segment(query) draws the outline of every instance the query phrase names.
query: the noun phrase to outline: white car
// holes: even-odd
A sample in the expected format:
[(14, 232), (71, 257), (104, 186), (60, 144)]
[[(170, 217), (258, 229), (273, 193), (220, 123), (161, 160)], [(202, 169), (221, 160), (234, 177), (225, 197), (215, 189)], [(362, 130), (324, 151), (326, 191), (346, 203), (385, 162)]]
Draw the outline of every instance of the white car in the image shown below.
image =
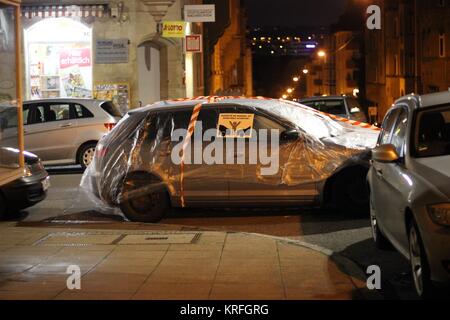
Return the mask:
[[(57, 99), (49, 99), (26, 101), (23, 104), (24, 135), (25, 149), (37, 155), (45, 165), (79, 164), (84, 168), (88, 166), (92, 160), (97, 142), (114, 127), (122, 115), (113, 103), (109, 101), (89, 99), (61, 98)], [(17, 112), (4, 112), (1, 116), (3, 133), (2, 145), (7, 147), (9, 139), (13, 147), (16, 140), (17, 131)]]

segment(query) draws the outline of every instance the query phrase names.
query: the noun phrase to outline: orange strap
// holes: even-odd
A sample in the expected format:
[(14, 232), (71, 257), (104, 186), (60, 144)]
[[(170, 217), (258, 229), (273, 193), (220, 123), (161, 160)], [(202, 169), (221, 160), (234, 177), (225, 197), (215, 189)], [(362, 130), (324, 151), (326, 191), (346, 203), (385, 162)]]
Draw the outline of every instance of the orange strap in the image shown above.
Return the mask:
[(198, 103), (200, 104), (195, 105), (191, 116), (189, 124), (187, 133), (184, 139), (182, 147), (180, 167), (180, 188), (181, 206), (185, 208), (184, 189), (184, 166), (185, 152), (188, 145), (194, 132), (195, 126), (203, 103)]

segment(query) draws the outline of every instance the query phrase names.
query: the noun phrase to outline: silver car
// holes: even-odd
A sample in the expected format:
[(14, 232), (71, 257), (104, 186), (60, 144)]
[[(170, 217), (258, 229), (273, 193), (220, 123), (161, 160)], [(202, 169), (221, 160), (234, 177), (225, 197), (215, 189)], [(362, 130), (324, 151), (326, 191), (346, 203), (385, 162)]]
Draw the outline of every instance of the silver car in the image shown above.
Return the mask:
[[(112, 102), (102, 100), (61, 98), (27, 101), (23, 102), (24, 140), (26, 149), (40, 157), (45, 165), (79, 164), (84, 168), (88, 166), (92, 160), (97, 142), (112, 129), (121, 117), (121, 113)], [(3, 120), (3, 132), (2, 145), (8, 145), (8, 138), (12, 145), (16, 138), (15, 128), (17, 123), (17, 114), (12, 112), (9, 119), (6, 114), (1, 116), (8, 118)]]
[(370, 187), (371, 221), (373, 237), (378, 248), (386, 248), (391, 244), (410, 261), (416, 290), (421, 297), (434, 296), (438, 284), (450, 285), (450, 91), (422, 96), (410, 95), (399, 99), (386, 115), (382, 127), (377, 146), (372, 153), (372, 166), (368, 175), (368, 182)]
[[(368, 195), (366, 191), (366, 178), (369, 165), (369, 149), (375, 146), (378, 133), (376, 128), (369, 129), (337, 122), (309, 107), (286, 101), (270, 99), (219, 98), (213, 102), (203, 98), (196, 100), (164, 101), (145, 108), (135, 110), (126, 115), (113, 131), (99, 142), (93, 163), (84, 174), (82, 185), (100, 199), (99, 206), (119, 206), (130, 220), (149, 222), (158, 221), (171, 207), (224, 206), (287, 206), (333, 204), (345, 211), (369, 212)], [(186, 144), (186, 162), (180, 162), (178, 156), (184, 140)], [(194, 131), (191, 139), (187, 138), (186, 130), (191, 126)], [(280, 133), (273, 136), (269, 133)]]

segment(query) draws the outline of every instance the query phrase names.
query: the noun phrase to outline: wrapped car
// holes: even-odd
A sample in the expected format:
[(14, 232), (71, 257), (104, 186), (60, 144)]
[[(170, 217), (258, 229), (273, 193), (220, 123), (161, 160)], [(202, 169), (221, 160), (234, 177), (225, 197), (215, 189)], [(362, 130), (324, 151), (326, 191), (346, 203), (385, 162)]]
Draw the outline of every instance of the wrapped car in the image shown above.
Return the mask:
[(345, 211), (362, 212), (368, 210), (368, 194), (366, 190), (366, 177), (369, 166), (370, 149), (375, 146), (379, 129), (355, 122), (341, 122), (312, 108), (288, 101), (262, 98), (210, 98), (202, 97), (198, 99), (184, 99), (159, 102), (149, 106), (131, 111), (119, 122), (115, 128), (98, 143), (93, 161), (84, 174), (81, 185), (101, 201), (102, 206), (120, 207), (127, 218), (133, 221), (155, 222), (159, 220), (171, 207), (270, 206), (291, 206), (333, 204)]

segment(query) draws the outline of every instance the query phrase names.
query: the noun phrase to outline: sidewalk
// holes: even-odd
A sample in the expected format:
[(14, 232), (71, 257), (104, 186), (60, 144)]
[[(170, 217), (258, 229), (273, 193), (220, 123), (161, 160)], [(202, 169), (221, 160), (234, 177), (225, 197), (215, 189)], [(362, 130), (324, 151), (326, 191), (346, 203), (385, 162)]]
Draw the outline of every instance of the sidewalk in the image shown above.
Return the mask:
[[(85, 226), (66, 228), (42, 226), (24, 227), (12, 222), (1, 222), (0, 227), (0, 299), (202, 299), (272, 300), (287, 299), (291, 300), (306, 299), (358, 299), (367, 298), (364, 281), (355, 278), (355, 265), (340, 257), (335, 258), (325, 251), (281, 239), (251, 234), (204, 231), (185, 231), (181, 228), (176, 229), (158, 225), (122, 224), (108, 225), (108, 229), (103, 229), (97, 225), (95, 229)], [(67, 277), (66, 270), (69, 265), (78, 265), (82, 271), (81, 290), (68, 290), (66, 286)]]

